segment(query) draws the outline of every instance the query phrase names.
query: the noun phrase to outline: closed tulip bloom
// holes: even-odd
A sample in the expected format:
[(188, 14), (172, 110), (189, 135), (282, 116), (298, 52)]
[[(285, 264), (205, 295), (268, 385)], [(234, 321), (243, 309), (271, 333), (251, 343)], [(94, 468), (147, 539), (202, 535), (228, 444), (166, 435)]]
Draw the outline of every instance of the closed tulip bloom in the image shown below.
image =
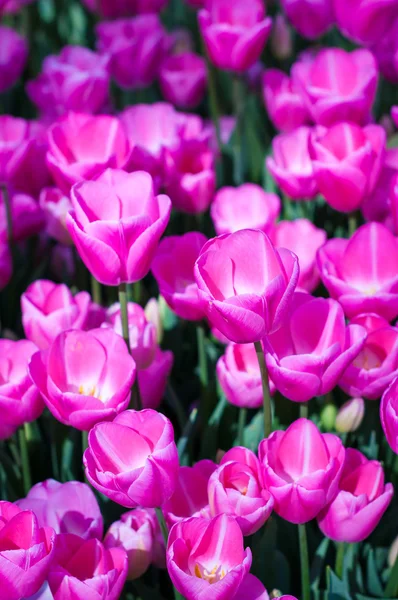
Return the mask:
[[(45, 219), (44, 214), (40, 207), (34, 198), (25, 194), (16, 193), (9, 194), (12, 224), (12, 234), (13, 240), (17, 242), (26, 240), (28, 238), (41, 232), (45, 223)], [(4, 192), (0, 189), (0, 238), (5, 241), (8, 239), (7, 220), (7, 209), (4, 200)]]
[(310, 144), (310, 152), (315, 178), (320, 192), (334, 209), (344, 212), (352, 212), (358, 210), (366, 196), (372, 193), (379, 178), (384, 160), (386, 137), (385, 130), (379, 125), (369, 125), (363, 128), (354, 124), (345, 122), (334, 125), (328, 130), (320, 128), (314, 132)]
[(178, 474), (178, 454), (174, 439), (174, 432), (171, 422), (161, 414), (149, 409), (139, 411), (128, 410), (117, 416), (113, 422), (97, 424), (90, 432), (88, 438), (89, 444), (83, 459), (88, 480), (99, 491), (117, 503), (130, 509), (139, 506), (149, 508), (160, 507), (173, 495), (176, 486)]
[(393, 451), (398, 455), (398, 378), (397, 376), (383, 395), (380, 406), (380, 415), (382, 426), (388, 442)]
[(139, 370), (137, 375), (142, 403), (144, 408), (157, 409), (160, 405), (165, 393), (167, 382), (173, 366), (174, 356), (171, 351), (163, 351), (157, 346), (153, 361), (147, 368)]
[(345, 450), (339, 438), (332, 434), (321, 434), (316, 425), (309, 420), (302, 418), (293, 422), (286, 431), (275, 431), (266, 439), (261, 442), (259, 448), (259, 457), (263, 470), (264, 484), (274, 498), (274, 509), (276, 513), (289, 522), (300, 524), (307, 522), (316, 517), (325, 506), (335, 498), (338, 490), (338, 484), (344, 464)]
[[(48, 147), (47, 140), (47, 129), (45, 125), (37, 121), (25, 121), (25, 131), (19, 140), (16, 136), (13, 142), (17, 151), (9, 165), (11, 169), (9, 182), (15, 191), (37, 198), (44, 187), (49, 186), (53, 184), (46, 162), (46, 155)], [(17, 158), (16, 162), (13, 161), (16, 156)]]
[(25, 66), (28, 54), (28, 46), (24, 38), (14, 30), (6, 26), (0, 25), (0, 94), (14, 85), (21, 75)]
[(345, 36), (363, 45), (368, 45), (377, 41), (384, 36), (390, 26), (392, 21), (397, 15), (397, 8), (395, 0), (334, 0), (334, 7), (337, 25), (338, 27)]
[(210, 460), (202, 460), (195, 463), (192, 467), (184, 466), (179, 467), (177, 484), (174, 493), (168, 501), (164, 504), (163, 509), (166, 520), (170, 527), (183, 519), (190, 517), (210, 517), (208, 493), (208, 485), (209, 479), (212, 474), (217, 468), (217, 464)]
[(54, 557), (48, 577), (49, 586), (55, 600), (73, 600), (80, 597), (86, 600), (119, 600), (127, 575), (128, 563), (126, 552), (121, 548), (107, 548), (97, 539), (86, 540), (74, 534), (61, 534), (57, 536), (54, 553)]
[(360, 451), (347, 447), (345, 460), (337, 496), (321, 513), (318, 517), (318, 523), (321, 530), (326, 536), (335, 541), (353, 543), (361, 542), (369, 536), (376, 527), (390, 504), (394, 491), (391, 483), (385, 484), (383, 467), (377, 460), (368, 460)]
[[(362, 225), (349, 240), (336, 238), (327, 242), (318, 252), (317, 259), (321, 278), (330, 295), (339, 301), (348, 317), (352, 317), (362, 313), (376, 313), (390, 321), (398, 316), (398, 241), (386, 227), (375, 222)], [(363, 260), (364, 255), (367, 259)]]
[(293, 82), (297, 85), (307, 104), (313, 119), (316, 123), (326, 126), (342, 121), (351, 121), (360, 125), (365, 125), (369, 122), (373, 103), (375, 98), (378, 79), (378, 73), (376, 63), (372, 53), (364, 49), (347, 52), (339, 48), (324, 48), (313, 58), (296, 62), (292, 69)]
[(216, 194), (213, 202), (211, 206), (211, 216), (217, 235), (221, 235), (225, 233), (232, 233), (240, 230), (249, 228), (262, 230), (266, 233), (270, 232), (280, 213), (280, 198), (275, 194), (265, 192), (260, 186), (251, 183), (247, 183), (235, 188), (227, 186), (220, 189)]
[(113, 419), (118, 413), (127, 408), (130, 400), (130, 391), (136, 375), (136, 366), (122, 337), (110, 330), (101, 328), (88, 331), (70, 330), (58, 335), (48, 350), (36, 353), (30, 362), (29, 371), (34, 382), (40, 391), (50, 412), (61, 422), (83, 431), (88, 431), (98, 422)]
[(264, 3), (260, 0), (251, 0), (247, 3), (243, 0), (236, 0), (232, 3), (227, 0), (208, 0), (205, 4), (205, 8), (201, 10), (198, 15), (199, 26), (206, 48), (207, 53), (215, 66), (221, 69), (240, 73), (246, 71), (259, 59), (268, 37), (271, 29), (271, 19), (266, 17)]
[(2, 417), (0, 425), (0, 439), (5, 439), (13, 435), (19, 426), (37, 419), (41, 414), (44, 408), (44, 404), (39, 392), (30, 378), (28, 370), (28, 364), (33, 354), (37, 353), (37, 346), (28, 340), (15, 341), (6, 339), (0, 339), (0, 405)]
[(12, 274), (12, 267), (13, 269), (11, 254), (9, 247), (7, 242), (0, 240), (0, 290), (2, 290), (8, 283), (11, 278)]
[(100, 509), (94, 494), (87, 484), (75, 481), (63, 483), (50, 479), (33, 486), (26, 497), (16, 502), (21, 510), (31, 510), (35, 513), (40, 527), (51, 527), (56, 534), (65, 533), (72, 533), (86, 539), (95, 538), (102, 539), (103, 533), (103, 521)]
[(126, 173), (122, 171), (108, 169), (95, 181), (78, 184), (73, 188), (71, 198), (74, 211), (68, 215), (66, 222), (68, 229), (82, 259), (91, 273), (97, 280), (106, 285), (118, 285), (122, 283), (133, 283), (143, 278), (148, 272), (160, 238), (168, 223), (171, 210), (171, 200), (165, 195), (155, 195), (151, 176), (144, 172)]
[(15, 504), (3, 501), (0, 504), (0, 537), (1, 541), (0, 560), (0, 574), (3, 600), (18, 600), (29, 597), (39, 591), (45, 580), (53, 558), (55, 535), (51, 528), (43, 528), (39, 526), (37, 518), (33, 512), (22, 510)]
[(71, 187), (76, 183), (97, 178), (108, 168), (122, 169), (126, 165), (130, 151), (128, 142), (122, 126), (117, 118), (109, 115), (96, 116), (80, 113), (70, 112), (54, 124), (49, 130), (48, 136), (49, 148), (47, 154), (47, 160), (50, 171), (58, 187), (65, 193), (69, 193)]
[(83, 113), (96, 113), (101, 111), (109, 100), (109, 85), (110, 81), (109, 68), (109, 57), (101, 56), (87, 48), (76, 46), (65, 46), (58, 55), (49, 56), (44, 59), (41, 73), (36, 79), (28, 82), (26, 89), (29, 97), (37, 107), (44, 118), (53, 119), (69, 111), (79, 111)]
[(29, 150), (30, 145), (33, 144), (34, 135), (32, 122), (27, 121), (21, 118), (18, 118), (7, 115), (0, 115), (0, 183), (7, 184), (14, 182), (20, 171), (24, 159)]
[(228, 234), (209, 240), (202, 249), (195, 266), (194, 272), (200, 295), (204, 304), (206, 314), (212, 326), (217, 329), (231, 341), (238, 343), (248, 343), (258, 341), (281, 326), (288, 313), (292, 296), (297, 283), (299, 271), (297, 256), (285, 249), (276, 250), (267, 235), (257, 230), (242, 230), (232, 234)]
[(271, 232), (270, 237), (275, 246), (287, 248), (296, 254), (299, 260), (300, 272), (298, 282), (298, 288), (311, 293), (319, 284), (320, 278), (319, 272), (316, 263), (316, 255), (318, 250), (326, 242), (327, 236), (326, 231), (315, 227), (312, 222), (306, 219), (297, 219), (293, 221), (282, 221), (278, 222)]
[[(245, 536), (253, 534), (261, 528), (272, 512), (274, 502), (270, 493), (261, 484), (260, 464), (256, 456), (245, 448), (235, 448), (223, 456), (220, 465), (209, 478), (208, 491), (210, 510), (211, 515), (228, 514), (235, 518)], [(248, 458), (249, 452), (252, 456)]]
[(115, 21), (101, 22), (96, 28), (98, 52), (110, 57), (110, 69), (112, 77), (120, 87), (130, 89), (145, 88), (154, 82), (158, 75), (161, 62), (169, 47), (169, 39), (158, 15), (154, 14), (147, 14), (128, 19), (120, 19)]
[(287, 16), (297, 31), (304, 37), (311, 39), (315, 39), (321, 36), (333, 25), (335, 20), (333, 6), (333, 0), (321, 0), (321, 3), (317, 0), (282, 0), (281, 4)]
[(388, 28), (385, 33), (370, 46), (370, 49), (374, 55), (380, 71), (384, 77), (393, 83), (398, 83), (398, 18), (395, 5), (394, 4), (395, 15), (395, 19), (390, 23)]
[(186, 519), (174, 525), (170, 532), (166, 555), (168, 572), (176, 589), (188, 600), (207, 600), (211, 594), (212, 600), (232, 600), (248, 574), (252, 560), (250, 548), (244, 549), (243, 535), (239, 526), (233, 517), (223, 514), (209, 521), (203, 517)]
[(291, 198), (296, 200), (311, 199), (317, 195), (318, 190), (313, 171), (312, 163), (309, 152), (309, 142), (311, 131), (310, 127), (302, 126), (290, 132), (275, 136), (272, 143), (273, 155), (266, 159), (266, 166), (283, 192)]
[(207, 82), (207, 74), (206, 63), (203, 57), (192, 52), (186, 52), (166, 57), (162, 63), (159, 72), (159, 83), (162, 94), (166, 101), (170, 102), (177, 107), (183, 109), (193, 109), (199, 105), (203, 99), (205, 94)]
[[(332, 299), (315, 298), (308, 294), (297, 292), (294, 296), (290, 315), (284, 325), (275, 333), (266, 338), (265, 342), (267, 366), (276, 388), (289, 399), (298, 402), (306, 402), (315, 396), (327, 394), (333, 389), (347, 368), (358, 355), (364, 345), (367, 331), (359, 325), (350, 325), (346, 328), (344, 313), (339, 303)], [(307, 326), (311, 320), (312, 328)]]
[(343, 433), (347, 433), (356, 431), (362, 423), (365, 411), (365, 403), (362, 397), (357, 397), (349, 400), (342, 405), (337, 414), (335, 424), (336, 431)]
[(72, 205), (69, 197), (65, 195), (62, 191), (55, 187), (44, 188), (40, 194), (39, 205), (44, 214), (46, 222), (46, 232), (48, 236), (62, 244), (67, 245), (71, 245), (72, 241), (65, 223), (67, 214), (72, 210)]
[(207, 241), (206, 237), (198, 232), (189, 232), (181, 236), (170, 236), (163, 239), (160, 243), (151, 267), (152, 272), (158, 284), (160, 292), (173, 311), (180, 317), (187, 320), (200, 320), (205, 316), (194, 275), (194, 266), (202, 248)]
[(269, 117), (276, 128), (283, 132), (287, 132), (292, 131), (298, 127), (311, 123), (311, 117), (308, 109), (303, 99), (294, 85), (290, 77), (282, 71), (275, 69), (267, 69), (264, 74), (262, 80), (264, 101)]

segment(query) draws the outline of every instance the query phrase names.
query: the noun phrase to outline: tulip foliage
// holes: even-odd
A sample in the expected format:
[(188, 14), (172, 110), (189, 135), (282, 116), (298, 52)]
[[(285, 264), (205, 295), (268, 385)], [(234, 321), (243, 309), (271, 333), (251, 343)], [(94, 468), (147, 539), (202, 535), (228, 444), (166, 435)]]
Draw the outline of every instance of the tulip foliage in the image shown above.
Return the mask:
[(0, 0), (0, 600), (329, 600), (395, 600), (398, 596), (398, 0)]

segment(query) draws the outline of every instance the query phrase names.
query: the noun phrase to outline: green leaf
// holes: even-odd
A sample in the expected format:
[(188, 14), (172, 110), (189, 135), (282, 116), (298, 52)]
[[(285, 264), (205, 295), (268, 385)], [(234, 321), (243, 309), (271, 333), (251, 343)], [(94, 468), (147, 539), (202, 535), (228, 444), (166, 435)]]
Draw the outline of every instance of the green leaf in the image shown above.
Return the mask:
[(383, 587), (379, 577), (376, 564), (375, 557), (374, 549), (370, 548), (368, 553), (367, 562), (367, 571), (366, 578), (367, 588), (370, 593), (371, 594), (377, 597), (383, 597)]
[(351, 598), (347, 584), (345, 581), (340, 580), (330, 567), (327, 567), (326, 571), (327, 573), (328, 590), (327, 591), (327, 600), (351, 600)]
[[(260, 442), (264, 437), (264, 423), (263, 412), (259, 411), (253, 418), (249, 424), (244, 428), (244, 446), (256, 453), (258, 446)], [(234, 445), (238, 445), (238, 441), (236, 438)]]
[(323, 538), (322, 542), (321, 542), (316, 551), (311, 567), (311, 574), (310, 578), (312, 582), (311, 587), (314, 590), (318, 590), (321, 578), (323, 574), (325, 561), (327, 552), (329, 548), (330, 542), (329, 538)]

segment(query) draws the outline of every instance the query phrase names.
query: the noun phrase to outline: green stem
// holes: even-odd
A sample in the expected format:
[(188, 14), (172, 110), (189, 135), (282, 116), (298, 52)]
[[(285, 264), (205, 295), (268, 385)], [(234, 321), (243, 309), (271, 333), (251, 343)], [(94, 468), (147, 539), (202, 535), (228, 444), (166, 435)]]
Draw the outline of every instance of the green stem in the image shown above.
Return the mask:
[(51, 435), (51, 459), (53, 475), (54, 479), (58, 481), (60, 480), (60, 473), (58, 461), (57, 446), (57, 439), (56, 426), (57, 422), (55, 419), (51, 419), (50, 429)]
[(355, 212), (353, 212), (348, 215), (348, 229), (349, 237), (351, 237), (355, 232), (357, 228), (357, 216)]
[(237, 437), (239, 446), (244, 446), (244, 429), (246, 424), (247, 416), (247, 409), (243, 407), (239, 409), (238, 432), (238, 436)]
[(101, 285), (99, 281), (92, 275), (91, 276), (91, 287), (92, 299), (96, 304), (101, 305), (102, 300), (101, 289)]
[(82, 431), (82, 447), (83, 455), (88, 446), (88, 432), (86, 431)]
[(344, 562), (345, 549), (346, 547), (344, 542), (338, 542), (337, 545), (336, 559), (335, 566), (335, 572), (338, 577), (342, 580), (343, 576)]
[(305, 402), (300, 404), (300, 418), (308, 418), (309, 411), (308, 402)]
[[(209, 98), (211, 118), (213, 122), (216, 135), (217, 144), (220, 156), (222, 152), (222, 143), (220, 121), (220, 116), (217, 92), (216, 85), (216, 80), (213, 68), (208, 58), (206, 57)], [(204, 48), (204, 54), (206, 55), (206, 52)]]
[[(131, 355), (130, 339), (129, 334), (128, 313), (127, 292), (126, 284), (122, 282), (119, 286), (119, 299), (121, 316), (122, 324), (122, 334), (127, 346)], [(136, 410), (141, 410), (142, 406), (140, 391), (139, 389), (138, 374), (136, 375), (132, 390), (132, 407)]]
[(202, 388), (206, 389), (208, 385), (208, 371), (206, 351), (205, 340), (206, 340), (205, 331), (203, 325), (199, 324), (196, 329), (197, 333), (197, 346), (198, 350), (199, 372), (199, 376)]
[(395, 561), (390, 573), (388, 582), (384, 592), (384, 598), (394, 598), (398, 596), (398, 554)]
[(255, 347), (256, 351), (262, 379), (263, 399), (264, 423), (264, 437), (267, 438), (270, 434), (272, 430), (272, 419), (271, 400), (269, 386), (268, 374), (262, 345), (260, 341), (255, 342)]
[(243, 120), (244, 112), (244, 85), (243, 80), (238, 76), (233, 77), (233, 93), (236, 121), (234, 155), (234, 182), (237, 186), (243, 183), (244, 177), (244, 150), (243, 146), (244, 136), (244, 124)]
[(309, 560), (307, 539), (306, 528), (306, 524), (299, 524), (298, 527), (300, 554), (301, 576), (302, 592), (301, 596), (301, 600), (310, 600), (311, 597), (310, 592), (310, 577)]
[(25, 495), (27, 495), (30, 490), (32, 486), (29, 460), (28, 443), (28, 426), (25, 422), (25, 425), (19, 429), (19, 434), (20, 454), (22, 466), (22, 472), (23, 484)]

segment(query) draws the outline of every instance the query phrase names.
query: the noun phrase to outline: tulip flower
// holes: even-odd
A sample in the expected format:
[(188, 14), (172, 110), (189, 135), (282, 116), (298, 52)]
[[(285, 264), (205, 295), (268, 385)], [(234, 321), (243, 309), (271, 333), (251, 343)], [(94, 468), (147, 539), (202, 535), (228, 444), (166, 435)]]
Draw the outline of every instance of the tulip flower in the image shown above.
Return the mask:
[[(246, 600), (250, 597), (250, 600), (269, 600), (269, 596), (265, 588), (259, 579), (252, 575), (248, 574), (242, 583), (237, 592), (233, 598), (233, 600)], [(286, 596), (281, 597), (290, 600), (296, 600), (295, 598)]]
[(14, 85), (21, 75), (25, 66), (28, 54), (28, 46), (24, 38), (12, 29), (0, 24), (0, 94)]
[(67, 533), (72, 533), (80, 536), (84, 539), (96, 538), (101, 539), (103, 534), (103, 520), (98, 503), (91, 489), (87, 484), (75, 481), (60, 483), (52, 479), (34, 485), (26, 497), (16, 502), (21, 510), (31, 510), (35, 513), (40, 527), (51, 527), (56, 534)]
[(159, 406), (164, 396), (168, 378), (173, 367), (174, 357), (172, 351), (163, 351), (159, 348), (156, 348), (155, 355), (152, 362), (147, 368), (139, 370), (137, 374), (142, 404), (144, 408), (157, 409)]
[[(23, 241), (32, 236), (40, 233), (44, 225), (45, 221), (43, 212), (36, 201), (32, 197), (25, 194), (17, 193), (13, 194), (9, 194), (9, 200), (11, 212), (12, 228), (12, 238), (14, 242)], [(7, 213), (4, 196), (4, 192), (0, 188), (0, 238), (6, 242), (8, 236)]]
[(271, 30), (271, 19), (265, 15), (265, 6), (262, 0), (251, 0), (249, 4), (243, 0), (236, 0), (232, 3), (227, 0), (209, 0), (203, 9), (199, 11), (198, 16), (199, 28), (204, 41), (207, 53), (215, 66), (221, 69), (241, 73), (248, 69), (259, 59)]
[(263, 89), (263, 95), (264, 101), (269, 117), (276, 128), (283, 132), (289, 132), (303, 125), (311, 123), (311, 119), (309, 111), (303, 99), (298, 92), (289, 76), (282, 71), (275, 69), (267, 69), (264, 74), (262, 79)]
[(70, 330), (62, 333), (57, 336), (48, 351), (39, 352), (34, 355), (29, 366), (30, 375), (41, 393), (49, 410), (59, 421), (83, 431), (89, 431), (96, 423), (113, 419), (118, 413), (127, 408), (130, 400), (130, 391), (136, 375), (136, 366), (122, 337), (111, 330), (101, 328), (88, 331)]
[(178, 474), (178, 454), (174, 439), (174, 432), (171, 422), (161, 414), (149, 409), (139, 411), (126, 411), (117, 416), (112, 423), (99, 423), (89, 432), (87, 449), (83, 459), (88, 480), (99, 491), (117, 503), (130, 509), (139, 506), (148, 508), (161, 507), (172, 495), (176, 486)]
[(309, 199), (315, 197), (318, 192), (317, 185), (314, 176), (312, 164), (309, 152), (309, 142), (311, 131), (310, 127), (302, 126), (290, 132), (277, 135), (272, 141), (273, 155), (266, 158), (266, 166), (283, 192), (290, 197), (294, 199)]
[(393, 451), (398, 455), (398, 377), (396, 377), (388, 388), (384, 393), (381, 400), (380, 409), (380, 415), (382, 426), (388, 442)]
[(0, 240), (0, 290), (2, 290), (8, 283), (11, 278), (12, 274), (12, 260), (10, 250), (7, 242)]
[(190, 320), (200, 320), (205, 316), (194, 275), (194, 266), (202, 248), (207, 241), (206, 237), (198, 232), (189, 232), (181, 236), (170, 236), (163, 239), (160, 243), (155, 256), (152, 262), (151, 269), (159, 287), (160, 293), (174, 312), (183, 319)]
[(345, 450), (339, 438), (332, 434), (321, 434), (315, 424), (305, 418), (300, 418), (292, 423), (286, 431), (275, 431), (259, 444), (259, 458), (262, 465), (264, 484), (275, 500), (274, 511), (283, 518), (291, 523), (302, 524), (315, 518), (325, 506), (334, 499), (338, 491), (338, 484), (344, 464)]
[(324, 0), (320, 2), (313, 2), (313, 0), (282, 0), (281, 4), (287, 16), (297, 31), (304, 37), (311, 39), (315, 39), (323, 35), (334, 23), (334, 19), (333, 0)]
[[(11, 166), (11, 170), (9, 182), (13, 191), (26, 194), (36, 199), (44, 187), (49, 186), (53, 184), (46, 162), (46, 155), (48, 147), (47, 140), (47, 129), (44, 124), (37, 121), (26, 121), (25, 126), (20, 129), (21, 136), (18, 140), (18, 134), (12, 142), (16, 153), (13, 155), (13, 159), (8, 166)], [(13, 161), (17, 157), (16, 163)]]
[(93, 12), (99, 12), (100, 16), (111, 19), (129, 16), (136, 14), (159, 12), (167, 5), (168, 0), (101, 0), (98, 2), (95, 0), (83, 0), (83, 1), (87, 8)]
[(378, 0), (334, 0), (334, 9), (336, 18), (337, 26), (345, 36), (363, 45), (368, 45), (379, 40), (383, 37), (394, 19), (397, 15), (397, 9), (395, 0), (384, 0), (381, 2)]
[(362, 225), (349, 240), (336, 238), (327, 242), (318, 252), (317, 257), (318, 266), (322, 281), (332, 297), (338, 299), (348, 317), (352, 317), (362, 313), (375, 313), (390, 321), (398, 316), (398, 241), (386, 227), (375, 222)]
[(247, 183), (236, 188), (230, 187), (223, 187), (216, 194), (213, 202), (211, 206), (211, 216), (217, 235), (221, 235), (225, 233), (231, 233), (244, 229), (259, 229), (269, 234), (280, 213), (280, 198), (275, 194), (266, 192), (259, 186), (255, 184)]
[(9, 502), (1, 501), (0, 506), (1, 538), (0, 563), (0, 572), (2, 589), (1, 594), (3, 600), (18, 600), (29, 597), (39, 591), (45, 580), (53, 558), (55, 535), (53, 530), (47, 527), (43, 528), (39, 526), (38, 521), (34, 513), (29, 510), (22, 510), (16, 505)]
[(276, 250), (267, 235), (257, 230), (243, 230), (230, 234), (226, 234), (208, 241), (204, 246), (196, 262), (194, 272), (200, 295), (204, 304), (206, 314), (212, 326), (216, 328), (230, 340), (239, 343), (256, 342), (280, 327), (287, 315), (299, 272), (297, 256), (285, 249)]
[[(398, 80), (398, 18), (396, 18), (390, 22), (388, 28), (385, 33), (372, 44), (370, 48), (377, 62), (380, 71), (386, 79), (396, 84)], [(395, 12), (396, 11), (396, 7), (391, 6)]]
[(37, 353), (37, 346), (28, 340), (15, 341), (6, 339), (0, 339), (0, 405), (2, 417), (0, 425), (0, 439), (6, 439), (15, 433), (19, 426), (37, 419), (43, 411), (44, 404), (39, 392), (32, 382), (28, 372), (28, 364), (33, 354)]
[(304, 97), (313, 119), (316, 123), (327, 126), (343, 121), (350, 121), (364, 126), (369, 122), (372, 107), (375, 97), (378, 79), (378, 73), (376, 63), (372, 53), (364, 49), (356, 50), (350, 53), (340, 48), (325, 48), (312, 58), (308, 58), (295, 63), (292, 68), (292, 80)]
[(207, 72), (206, 63), (203, 57), (192, 52), (186, 52), (166, 57), (162, 63), (159, 72), (159, 84), (164, 99), (179, 108), (188, 110), (196, 108), (201, 102), (205, 94), (207, 82)]
[(96, 600), (100, 598), (104, 600), (119, 600), (126, 578), (128, 566), (127, 553), (121, 548), (112, 548), (108, 549), (97, 539), (86, 540), (74, 534), (59, 534), (56, 540), (54, 555), (48, 578), (49, 586), (55, 600), (73, 600), (80, 597), (90, 600)]
[(177, 484), (174, 492), (170, 499), (164, 504), (163, 509), (167, 523), (171, 526), (180, 521), (189, 517), (209, 517), (208, 481), (211, 475), (217, 469), (217, 465), (211, 460), (201, 460), (191, 467), (183, 466), (179, 467)]
[(122, 283), (133, 283), (143, 278), (148, 272), (160, 238), (167, 226), (171, 209), (170, 199), (163, 195), (155, 196), (151, 176), (144, 172), (126, 173), (122, 171), (108, 169), (95, 181), (78, 184), (73, 188), (71, 197), (74, 210), (68, 215), (66, 223), (71, 236), (85, 265), (97, 280), (106, 285), (118, 285)]
[(108, 115), (97, 116), (80, 113), (69, 112), (52, 125), (48, 133), (49, 148), (47, 154), (47, 161), (49, 169), (58, 187), (67, 194), (75, 183), (97, 178), (108, 168), (124, 168), (129, 158), (130, 150), (128, 142), (122, 126), (116, 117)]
[(56, 187), (51, 188), (44, 188), (40, 194), (39, 205), (45, 215), (46, 223), (46, 231), (47, 235), (62, 244), (67, 245), (73, 244), (65, 224), (66, 216), (72, 209), (72, 205), (69, 197), (65, 195)]
[(356, 431), (361, 426), (365, 411), (365, 404), (363, 398), (357, 397), (349, 400), (342, 405), (337, 414), (335, 421), (336, 432), (347, 433)]
[(369, 460), (357, 450), (348, 447), (340, 481), (338, 494), (335, 498), (318, 516), (318, 523), (321, 530), (327, 537), (339, 542), (357, 543), (362, 541), (370, 535), (377, 525), (390, 504), (394, 491), (391, 483), (384, 485), (384, 474), (382, 464), (375, 460)]
[(334, 209), (344, 212), (352, 212), (358, 210), (366, 196), (372, 193), (380, 176), (384, 156), (386, 140), (386, 134), (383, 128), (377, 125), (369, 125), (363, 128), (354, 124), (342, 122), (333, 126), (329, 129), (320, 128), (315, 131), (311, 139), (310, 150), (315, 179), (320, 192)]
[[(314, 298), (309, 294), (297, 292), (293, 298), (291, 313), (285, 323), (279, 330), (268, 337), (264, 342), (267, 353), (266, 358), (268, 370), (277, 390), (292, 401), (305, 402), (316, 396), (327, 394), (333, 389), (349, 365), (357, 357), (364, 345), (367, 331), (359, 325), (350, 325), (346, 328), (343, 310), (338, 302), (332, 299)], [(311, 320), (312, 327), (307, 326)]]
[(20, 171), (22, 163), (29, 150), (30, 145), (33, 144), (34, 132), (33, 123), (20, 118), (16, 118), (8, 115), (0, 115), (0, 183), (5, 184), (14, 183), (15, 179), (18, 175)]

